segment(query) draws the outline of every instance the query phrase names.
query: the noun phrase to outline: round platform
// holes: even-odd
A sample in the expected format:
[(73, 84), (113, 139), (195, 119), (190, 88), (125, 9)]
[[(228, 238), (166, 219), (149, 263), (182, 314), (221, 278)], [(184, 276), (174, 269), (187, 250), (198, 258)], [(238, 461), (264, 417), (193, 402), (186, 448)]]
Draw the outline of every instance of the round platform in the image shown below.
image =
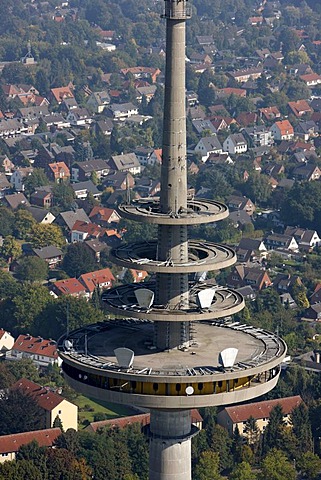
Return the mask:
[[(155, 408), (192, 408), (207, 405), (216, 405), (239, 402), (265, 393), (275, 386), (279, 373), (279, 366), (286, 354), (286, 347), (283, 341), (269, 332), (236, 322), (224, 323), (195, 323), (193, 337), (188, 348), (160, 351), (152, 347), (153, 324), (149, 322), (137, 322), (129, 320), (120, 322), (99, 323), (75, 331), (59, 339), (58, 352), (63, 361), (62, 367), (69, 382), (85, 393), (101, 399)], [(113, 349), (123, 347), (133, 349), (135, 356), (132, 368), (119, 368)], [(233, 346), (239, 350), (233, 367), (223, 369), (218, 360), (220, 351)], [(185, 392), (188, 386), (194, 387), (191, 396)], [(65, 339), (69, 340), (67, 349)]]
[[(136, 289), (145, 288), (155, 291), (156, 286), (155, 282), (143, 282), (136, 284), (129, 284), (116, 287), (105, 291), (102, 295), (102, 299), (107, 308), (110, 312), (123, 317), (128, 316), (135, 318), (157, 321), (175, 322), (180, 321), (199, 321), (210, 320), (232, 315), (238, 312), (244, 308), (244, 300), (241, 294), (229, 288), (210, 285), (205, 282), (193, 285), (190, 290), (189, 295), (189, 308), (184, 308), (168, 309), (166, 305), (158, 305), (154, 304), (148, 309), (142, 308), (138, 303), (135, 294)], [(209, 308), (203, 309), (199, 306), (197, 299), (197, 294), (203, 289), (215, 289), (214, 297)]]
[(147, 198), (134, 201), (130, 204), (122, 204), (117, 207), (118, 213), (124, 218), (134, 221), (162, 225), (196, 225), (214, 222), (227, 218), (229, 214), (227, 206), (222, 203), (210, 200), (200, 199), (189, 200), (187, 203), (187, 209), (181, 211), (176, 214), (172, 213), (164, 214), (160, 212), (160, 207), (159, 198)]
[(171, 261), (164, 262), (156, 260), (157, 254), (157, 241), (134, 243), (126, 244), (112, 250), (110, 254), (114, 263), (127, 268), (134, 268), (140, 270), (146, 270), (147, 272), (172, 274), (173, 273), (190, 273), (219, 270), (233, 265), (236, 261), (236, 254), (231, 248), (217, 244), (194, 240), (189, 240), (188, 245), (188, 263), (178, 264)]

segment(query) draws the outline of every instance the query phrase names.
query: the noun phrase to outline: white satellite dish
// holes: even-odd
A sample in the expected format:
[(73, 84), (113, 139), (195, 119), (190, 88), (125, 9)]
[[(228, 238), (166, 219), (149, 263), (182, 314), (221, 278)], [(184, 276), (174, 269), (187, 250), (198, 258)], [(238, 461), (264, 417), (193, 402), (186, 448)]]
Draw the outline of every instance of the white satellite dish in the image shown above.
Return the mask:
[(67, 339), (64, 342), (64, 346), (66, 350), (70, 350), (71, 349), (73, 345), (71, 341)]
[(214, 297), (215, 291), (215, 289), (211, 288), (207, 288), (209, 289), (205, 289), (198, 292), (197, 296), (197, 300), (200, 307), (201, 308), (210, 308), (211, 305)]
[(187, 388), (186, 386), (185, 393), (188, 395), (192, 395), (194, 392), (194, 388), (192, 386), (188, 386)]
[(135, 291), (135, 295), (137, 300), (140, 307), (146, 308), (150, 308), (153, 303), (154, 299), (154, 293), (152, 290), (144, 288), (140, 288), (136, 290)]
[(221, 365), (225, 368), (232, 367), (234, 364), (238, 353), (238, 349), (236, 348), (230, 347), (232, 348), (227, 348), (220, 352), (218, 360)]
[(128, 368), (132, 367), (134, 359), (134, 351), (130, 349), (123, 347), (121, 347), (114, 350), (115, 355), (119, 366), (121, 367)]

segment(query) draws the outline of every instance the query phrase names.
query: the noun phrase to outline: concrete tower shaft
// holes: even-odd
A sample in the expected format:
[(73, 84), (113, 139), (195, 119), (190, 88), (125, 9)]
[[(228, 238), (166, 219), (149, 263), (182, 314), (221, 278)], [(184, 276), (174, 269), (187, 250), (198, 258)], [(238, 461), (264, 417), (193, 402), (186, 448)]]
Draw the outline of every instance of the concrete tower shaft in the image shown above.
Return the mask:
[[(186, 157), (186, 119), (185, 96), (185, 23), (188, 13), (185, 0), (167, 0), (165, 4), (166, 32), (166, 51), (165, 94), (163, 128), (163, 149), (161, 175), (161, 189), (160, 208), (161, 212), (176, 215), (187, 208), (187, 180)], [(184, 264), (188, 263), (188, 249), (187, 226), (183, 225), (172, 226), (160, 225), (158, 229), (158, 260)], [(159, 304), (167, 305), (169, 309), (187, 308), (189, 303), (188, 282), (188, 274), (184, 273), (171, 275), (158, 273), (157, 278), (156, 300)], [(180, 323), (166, 326), (155, 324), (155, 340), (158, 348), (172, 348), (186, 343), (189, 339), (189, 324)]]

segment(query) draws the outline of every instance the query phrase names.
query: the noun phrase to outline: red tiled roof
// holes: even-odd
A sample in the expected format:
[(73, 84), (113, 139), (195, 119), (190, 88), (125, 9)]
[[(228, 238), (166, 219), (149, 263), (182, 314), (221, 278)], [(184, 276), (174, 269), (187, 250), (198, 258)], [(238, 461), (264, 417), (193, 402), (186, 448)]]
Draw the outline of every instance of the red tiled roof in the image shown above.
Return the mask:
[(117, 210), (109, 208), (98, 206), (94, 206), (92, 210), (89, 215), (89, 218), (96, 216), (96, 215), (100, 217), (98, 218), (103, 221), (108, 222), (113, 214), (116, 213), (118, 216), (118, 218), (120, 218), (116, 211)]
[(53, 88), (52, 87), (51, 92), (57, 102), (60, 103), (66, 98), (74, 98), (74, 96), (69, 86), (65, 86), (67, 87), (63, 87)]
[[(94, 422), (90, 422), (90, 428), (96, 432), (100, 428), (106, 426), (122, 428), (135, 423), (140, 423), (142, 427), (150, 424), (150, 413), (145, 413), (147, 414), (142, 414), (134, 415), (106, 420)], [(203, 418), (202, 417), (197, 409), (191, 409), (191, 422), (202, 422)]]
[(39, 430), (8, 435), (0, 436), (0, 454), (10, 453), (18, 451), (22, 445), (25, 445), (35, 440), (42, 447), (51, 447), (59, 435), (61, 435), (61, 431), (60, 428), (51, 428), (49, 429)]
[(98, 237), (104, 235), (105, 231), (105, 229), (96, 224), (79, 220), (77, 220), (73, 226), (71, 231), (83, 232), (81, 233), (86, 233), (89, 235)]
[(56, 346), (56, 342), (51, 340), (46, 340), (40, 337), (33, 337), (30, 335), (19, 335), (12, 348), (14, 350), (21, 352), (27, 352), (31, 354), (39, 354), (43, 356), (50, 357), (57, 359), (58, 357)]
[(219, 92), (225, 93), (227, 95), (231, 95), (233, 94), (238, 96), (245, 97), (246, 95), (246, 90), (238, 88), (228, 87), (227, 87), (219, 90)]
[(101, 285), (105, 283), (106, 283), (110, 284), (107, 286), (111, 287), (112, 286), (112, 282), (116, 280), (109, 268), (104, 269), (84, 274), (79, 277), (80, 282), (82, 282), (90, 293), (92, 293), (96, 287)]
[(131, 274), (132, 273), (134, 280), (135, 284), (136, 283), (143, 281), (148, 275), (149, 274), (145, 271), (141, 270), (130, 269)]
[(275, 124), (279, 129), (281, 133), (281, 135), (291, 134), (295, 133), (291, 124), (288, 120), (282, 120), (284, 121), (279, 121), (275, 122)]
[(252, 403), (244, 405), (226, 407), (225, 410), (233, 423), (237, 423), (246, 421), (251, 416), (256, 419), (269, 418), (271, 410), (277, 405), (281, 405), (284, 414), (288, 414), (295, 408), (302, 403), (302, 398), (299, 396), (293, 396), (284, 398)]
[(306, 113), (311, 113), (314, 111), (313, 110), (310, 106), (306, 100), (297, 100), (299, 101), (289, 102), (288, 101), (288, 105), (294, 114), (294, 115), (298, 117), (301, 116)]
[(321, 76), (316, 73), (312, 73), (308, 74), (305, 74), (300, 76), (300, 79), (306, 82), (316, 81), (317, 80), (321, 80)]
[(71, 278), (67, 279), (61, 280), (54, 282), (53, 287), (54, 291), (59, 294), (71, 295), (80, 294), (84, 294), (85, 292), (85, 287), (75, 278)]
[(65, 399), (58, 394), (29, 380), (22, 378), (15, 383), (12, 387), (14, 389), (18, 389), (31, 396), (43, 410), (51, 411), (59, 405)]
[(70, 172), (68, 167), (67, 166), (64, 162), (58, 162), (54, 163), (49, 163), (48, 166), (51, 170), (56, 178), (58, 178), (63, 171), (64, 175), (65, 176), (70, 176)]

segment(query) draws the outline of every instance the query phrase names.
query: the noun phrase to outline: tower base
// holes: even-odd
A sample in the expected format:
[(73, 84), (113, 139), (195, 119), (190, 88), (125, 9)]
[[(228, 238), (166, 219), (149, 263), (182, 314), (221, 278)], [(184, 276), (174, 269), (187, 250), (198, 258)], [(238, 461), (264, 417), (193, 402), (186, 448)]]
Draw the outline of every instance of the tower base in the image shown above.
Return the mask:
[(197, 429), (191, 427), (191, 410), (174, 411), (151, 410), (150, 424), (149, 477), (150, 480), (191, 480), (191, 438), (197, 433)]

